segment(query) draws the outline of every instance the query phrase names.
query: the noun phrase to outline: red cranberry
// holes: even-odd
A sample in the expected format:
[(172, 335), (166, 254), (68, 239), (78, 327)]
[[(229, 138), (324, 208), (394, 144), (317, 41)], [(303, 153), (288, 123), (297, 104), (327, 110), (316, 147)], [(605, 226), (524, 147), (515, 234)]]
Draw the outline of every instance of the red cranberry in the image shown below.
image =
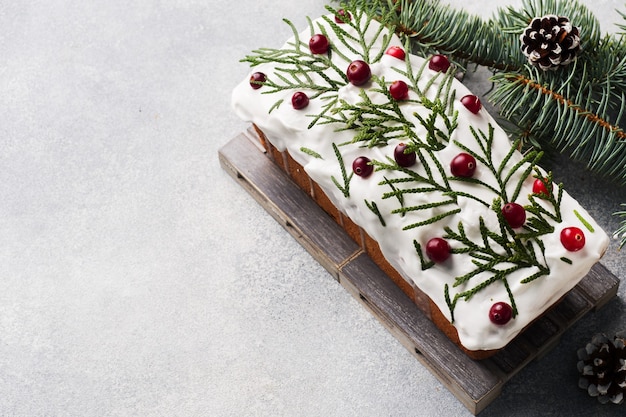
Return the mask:
[(398, 101), (407, 99), (409, 90), (408, 86), (405, 82), (401, 80), (397, 80), (392, 83), (389, 88), (389, 92), (394, 99)]
[(524, 207), (516, 203), (511, 202), (504, 205), (501, 211), (508, 224), (513, 228), (517, 228), (521, 227), (524, 223), (526, 219), (526, 213)]
[(346, 73), (348, 79), (353, 85), (358, 86), (362, 85), (369, 81), (371, 75), (371, 71), (369, 65), (365, 62), (361, 60), (356, 60), (351, 63), (348, 67)]
[(538, 178), (534, 181), (532, 190), (534, 194), (540, 194), (538, 195), (544, 194), (542, 195), (548, 196), (549, 194), (547, 187), (544, 181), (544, 180)]
[(347, 23), (351, 20), (351, 16), (349, 12), (348, 12), (343, 9), (339, 9), (335, 15), (335, 22), (339, 24)]
[(585, 243), (585, 237), (584, 233), (580, 228), (576, 227), (566, 227), (561, 231), (560, 238), (562, 244), (568, 251), (575, 252), (580, 250), (584, 247)]
[(405, 52), (401, 47), (397, 46), (392, 46), (387, 49), (386, 54), (390, 55), (396, 58), (401, 60), (405, 60), (406, 55)]
[(406, 152), (407, 148), (407, 145), (403, 143), (399, 143), (394, 150), (394, 158), (398, 165), (402, 167), (409, 167), (415, 164), (416, 160), (416, 154), (414, 151)]
[(437, 263), (441, 263), (445, 261), (449, 258), (450, 254), (450, 247), (447, 241), (442, 238), (436, 237), (429, 240), (426, 245), (426, 254), (433, 262)]
[(314, 34), (309, 41), (309, 45), (310, 51), (314, 54), (325, 54), (328, 50), (329, 42), (326, 36), (322, 34)]
[(462, 98), (461, 99), (461, 103), (471, 112), (475, 114), (478, 114), (482, 107), (482, 105), (478, 97), (474, 95), (467, 95)]
[(253, 89), (259, 89), (266, 80), (266, 76), (264, 73), (260, 72), (254, 72), (250, 77), (250, 84)]
[(471, 155), (467, 153), (461, 153), (452, 159), (450, 166), (451, 171), (454, 176), (468, 178), (473, 176), (475, 172), (476, 168), (476, 162), (475, 158)]
[(305, 108), (309, 103), (309, 99), (307, 95), (303, 92), (297, 92), (293, 94), (292, 99), (292, 105), (294, 109), (299, 110)]
[(511, 306), (507, 303), (503, 302), (498, 302), (493, 304), (489, 312), (489, 318), (492, 323), (499, 325), (504, 325), (510, 321), (513, 315), (513, 311)]
[(450, 66), (450, 62), (446, 56), (438, 54), (432, 56), (429, 62), (429, 69), (436, 71), (443, 72), (447, 72)]
[(355, 174), (364, 178), (369, 176), (373, 172), (374, 168), (370, 163), (371, 162), (369, 158), (362, 156), (357, 158), (353, 161), (352, 168)]

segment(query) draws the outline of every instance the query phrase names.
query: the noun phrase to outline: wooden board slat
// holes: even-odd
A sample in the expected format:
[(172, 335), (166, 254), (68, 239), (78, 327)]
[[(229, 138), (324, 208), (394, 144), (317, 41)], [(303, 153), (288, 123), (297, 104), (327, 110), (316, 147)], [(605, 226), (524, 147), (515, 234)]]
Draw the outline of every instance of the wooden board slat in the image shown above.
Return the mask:
[(288, 174), (271, 161), (255, 143), (256, 135), (250, 130), (239, 134), (219, 150), (219, 157), (222, 167), (245, 189), (323, 266), (364, 306), (435, 376), (473, 413), (477, 414), (497, 397), (506, 383), (530, 362), (543, 356), (557, 343), (564, 332), (588, 312), (602, 306), (617, 294), (619, 280), (600, 264), (595, 265), (590, 273), (552, 309), (494, 356), (482, 361), (474, 361), (468, 357), (438, 329), (393, 282), (375, 264), (335, 221), (289, 178)]

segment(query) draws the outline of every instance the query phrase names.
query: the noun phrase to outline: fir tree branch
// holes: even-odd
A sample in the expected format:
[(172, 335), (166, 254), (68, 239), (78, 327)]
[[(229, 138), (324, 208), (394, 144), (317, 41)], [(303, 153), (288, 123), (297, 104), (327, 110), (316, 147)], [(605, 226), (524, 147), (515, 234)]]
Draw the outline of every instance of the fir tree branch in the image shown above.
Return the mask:
[(533, 90), (551, 100), (570, 110), (580, 117), (584, 118), (590, 122), (607, 131), (613, 133), (620, 139), (626, 138), (626, 133), (619, 127), (602, 118), (597, 114), (591, 113), (587, 110), (579, 105), (568, 99), (561, 94), (545, 86), (540, 84), (536, 81), (528, 78), (521, 74), (513, 73), (507, 73), (492, 78), (496, 82), (500, 81), (515, 84), (525, 87), (525, 93), (532, 93)]

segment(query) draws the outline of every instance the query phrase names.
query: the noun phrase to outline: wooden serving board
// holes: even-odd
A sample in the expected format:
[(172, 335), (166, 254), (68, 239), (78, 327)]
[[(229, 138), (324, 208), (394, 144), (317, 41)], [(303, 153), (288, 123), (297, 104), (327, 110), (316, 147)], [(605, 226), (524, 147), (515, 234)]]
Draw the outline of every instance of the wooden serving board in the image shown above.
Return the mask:
[(501, 351), (487, 360), (476, 361), (469, 358), (441, 332), (336, 223), (274, 163), (263, 152), (253, 131), (249, 130), (238, 135), (219, 150), (220, 165), (245, 189), (340, 283), (376, 317), (398, 340), (474, 414), (479, 413), (499, 395), (505, 383), (531, 361), (542, 356), (558, 343), (561, 334), (588, 312), (599, 308), (617, 294), (619, 280), (600, 264), (596, 264), (587, 276), (553, 308)]

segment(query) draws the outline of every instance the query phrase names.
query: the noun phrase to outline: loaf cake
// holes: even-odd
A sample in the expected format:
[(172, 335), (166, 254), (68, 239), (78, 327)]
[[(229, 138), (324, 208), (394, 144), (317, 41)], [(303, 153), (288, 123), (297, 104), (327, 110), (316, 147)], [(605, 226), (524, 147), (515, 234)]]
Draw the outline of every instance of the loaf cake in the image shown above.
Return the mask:
[(608, 238), (591, 216), (538, 165), (541, 153), (533, 150), (522, 153), (471, 92), (454, 77), (454, 67), (444, 55), (421, 57), (411, 54), (392, 30), (356, 8), (337, 9), (315, 20), (308, 20), (308, 27), (300, 33), (292, 25), (293, 35), (280, 49), (258, 49), (242, 60), (251, 64), (250, 74), (233, 90), (232, 103), (237, 116), (253, 124), (268, 155), (328, 212), (438, 327), (474, 359), (482, 359), (497, 352), (575, 286), (601, 257), (608, 244)]

